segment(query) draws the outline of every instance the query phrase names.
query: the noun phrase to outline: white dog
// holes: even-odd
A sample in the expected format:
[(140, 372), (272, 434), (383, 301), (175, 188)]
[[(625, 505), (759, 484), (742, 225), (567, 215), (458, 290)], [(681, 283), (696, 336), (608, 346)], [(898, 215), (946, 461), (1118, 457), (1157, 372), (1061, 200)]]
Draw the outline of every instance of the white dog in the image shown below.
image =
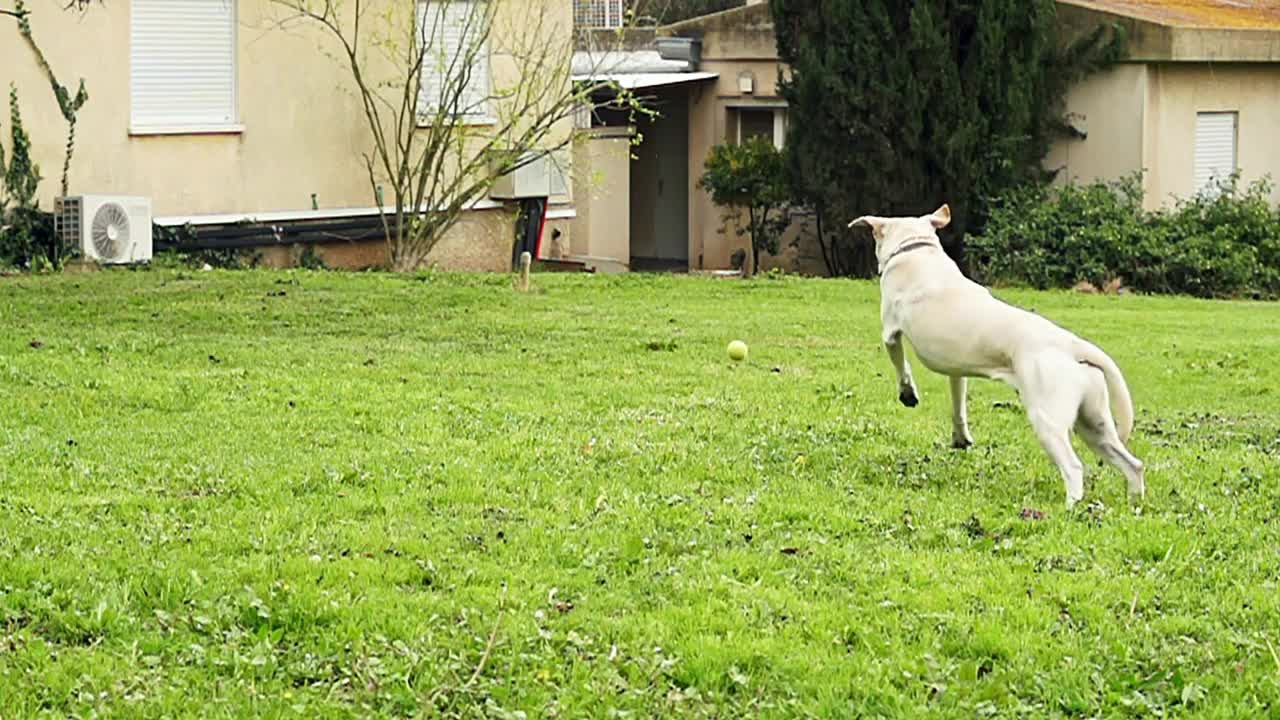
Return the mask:
[(896, 370), (900, 402), (911, 408), (918, 404), (918, 394), (901, 341), (907, 340), (926, 367), (950, 378), (954, 448), (964, 448), (973, 444), (966, 419), (966, 377), (996, 378), (1013, 386), (1018, 392), (1039, 442), (1059, 469), (1065, 483), (1068, 507), (1083, 499), (1083, 465), (1071, 446), (1070, 435), (1073, 427), (1095, 453), (1125, 474), (1131, 498), (1144, 496), (1144, 465), (1123, 446), (1133, 427), (1133, 408), (1127, 385), (1117, 365), (1102, 350), (1041, 317), (995, 299), (987, 289), (967, 279), (943, 250), (936, 231), (948, 225), (952, 216), (946, 204), (932, 214), (917, 218), (860, 217), (849, 224), (873, 230), (881, 280), (882, 339)]

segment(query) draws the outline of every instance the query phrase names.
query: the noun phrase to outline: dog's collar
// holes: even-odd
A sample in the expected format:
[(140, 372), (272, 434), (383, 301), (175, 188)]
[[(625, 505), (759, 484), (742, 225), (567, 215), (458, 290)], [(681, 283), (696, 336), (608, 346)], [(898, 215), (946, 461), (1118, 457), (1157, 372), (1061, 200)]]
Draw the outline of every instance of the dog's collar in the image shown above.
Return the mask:
[(908, 241), (898, 247), (881, 265), (881, 272), (883, 273), (893, 259), (908, 252), (919, 249), (929, 247), (937, 247), (941, 250), (941, 246), (936, 236), (916, 236), (908, 239)]

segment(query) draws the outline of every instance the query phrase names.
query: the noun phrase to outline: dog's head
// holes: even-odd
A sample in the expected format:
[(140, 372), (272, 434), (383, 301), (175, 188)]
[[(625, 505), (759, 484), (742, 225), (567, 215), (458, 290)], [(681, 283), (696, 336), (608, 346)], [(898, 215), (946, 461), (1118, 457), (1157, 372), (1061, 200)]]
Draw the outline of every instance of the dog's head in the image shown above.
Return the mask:
[(897, 217), (891, 218), (872, 216), (862, 216), (849, 223), (849, 227), (867, 227), (871, 229), (876, 245), (876, 254), (881, 267), (891, 257), (898, 248), (911, 242), (924, 239), (937, 239), (937, 231), (947, 226), (951, 219), (951, 213), (948, 205), (944, 204), (932, 213), (918, 217)]

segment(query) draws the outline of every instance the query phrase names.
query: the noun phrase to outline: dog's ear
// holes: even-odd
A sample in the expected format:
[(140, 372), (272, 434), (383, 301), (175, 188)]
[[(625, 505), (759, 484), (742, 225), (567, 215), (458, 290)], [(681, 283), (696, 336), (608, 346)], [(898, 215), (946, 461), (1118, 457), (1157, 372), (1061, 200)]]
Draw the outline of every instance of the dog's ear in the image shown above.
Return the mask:
[(879, 228), (885, 221), (881, 218), (873, 216), (863, 216), (854, 220), (848, 224), (848, 228), (865, 227), (875, 230)]
[(946, 227), (951, 222), (951, 212), (948, 204), (943, 205), (927, 217), (935, 229), (941, 229)]

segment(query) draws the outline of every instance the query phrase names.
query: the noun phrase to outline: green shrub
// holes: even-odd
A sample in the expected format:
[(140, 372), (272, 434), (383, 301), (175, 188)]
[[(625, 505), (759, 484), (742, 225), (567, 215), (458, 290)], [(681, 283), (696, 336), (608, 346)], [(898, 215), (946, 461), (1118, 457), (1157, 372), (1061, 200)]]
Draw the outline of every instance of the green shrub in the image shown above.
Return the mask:
[(1218, 191), (1202, 194), (1180, 202), (1172, 212), (1156, 214), (1154, 220), (1156, 242), (1144, 244), (1132, 274), (1143, 289), (1153, 292), (1181, 293), (1207, 297), (1249, 294), (1273, 297), (1280, 295), (1280, 215), (1271, 205), (1269, 198), (1273, 188), (1269, 180), (1257, 181), (1240, 191), (1236, 177), (1220, 184)]
[(1257, 181), (1242, 190), (1236, 177), (1219, 182), (1207, 191), (1177, 203), (1173, 208), (1152, 212), (1143, 210), (1140, 176), (1111, 183), (1071, 184), (1054, 188), (1039, 186), (1021, 188), (993, 202), (990, 221), (983, 236), (970, 238), (971, 268), (985, 282), (1028, 284), (1037, 288), (1068, 287), (1084, 280), (1097, 286), (1121, 277), (1129, 288), (1143, 292), (1185, 294), (1206, 297), (1250, 295), (1272, 297), (1280, 295), (1280, 214), (1270, 205), (1271, 181)]
[(10, 85), (10, 146), (7, 161), (0, 152), (0, 265), (30, 267), (35, 256), (44, 254), (44, 249), (52, 246), (52, 225), (50, 216), (40, 212), (37, 206), (37, 190), (41, 177), (39, 168), (32, 158), (30, 138), (25, 130), (19, 109), (16, 88)]
[(782, 154), (772, 143), (761, 138), (753, 138), (744, 143), (716, 145), (710, 150), (698, 186), (708, 191), (714, 203), (726, 209), (726, 224), (737, 211), (746, 210), (747, 226), (738, 226), (738, 234), (750, 236), (752, 254), (751, 274), (759, 272), (759, 253), (763, 251), (775, 254), (779, 251), (779, 241), (789, 222), (787, 203), (790, 194)]

